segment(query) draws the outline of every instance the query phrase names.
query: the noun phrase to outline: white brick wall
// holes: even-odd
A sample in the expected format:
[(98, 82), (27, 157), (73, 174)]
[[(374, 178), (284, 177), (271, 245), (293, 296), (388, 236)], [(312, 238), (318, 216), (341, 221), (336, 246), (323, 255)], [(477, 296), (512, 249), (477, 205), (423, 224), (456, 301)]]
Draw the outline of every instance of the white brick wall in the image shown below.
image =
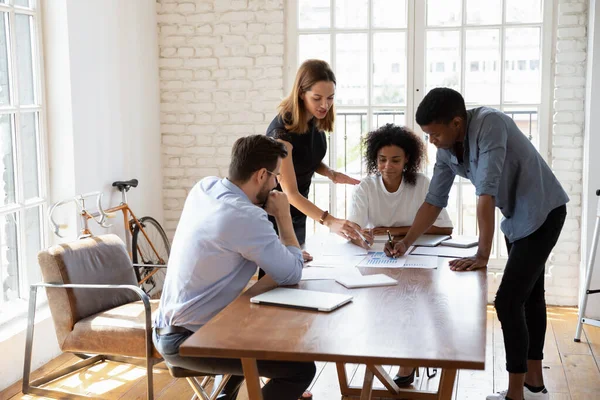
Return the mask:
[[(264, 133), (283, 94), (284, 26), (284, 0), (157, 0), (157, 8), (159, 28), (161, 95), (161, 117), (163, 144), (165, 226), (170, 236), (174, 233), (187, 192), (198, 180), (207, 175), (226, 175), (231, 145), (238, 137), (254, 133)], [(576, 305), (580, 257), (582, 172), (585, 70), (587, 39), (587, 16), (588, 0), (559, 0), (555, 66), (553, 127), (551, 140), (552, 166), (571, 199), (568, 209), (569, 214), (563, 233), (551, 259), (550, 274), (547, 280), (547, 299), (550, 304)], [(501, 276), (490, 274), (489, 287), (494, 294)]]
[(199, 179), (209, 175), (226, 176), (231, 146), (238, 137), (256, 133), (264, 133), (283, 94), (284, 20), (283, 0), (158, 0), (156, 4), (158, 16), (160, 56), (162, 148), (164, 185), (165, 229), (172, 238), (188, 191)]
[(568, 216), (561, 236), (549, 263), (550, 276), (546, 280), (546, 294), (548, 304), (576, 305), (579, 283), (581, 228), (582, 165), (583, 157), (584, 109), (586, 62), (587, 50), (587, 20), (588, 0), (558, 0), (558, 20), (556, 45), (552, 139), (550, 145), (552, 167), (571, 199), (568, 205)]

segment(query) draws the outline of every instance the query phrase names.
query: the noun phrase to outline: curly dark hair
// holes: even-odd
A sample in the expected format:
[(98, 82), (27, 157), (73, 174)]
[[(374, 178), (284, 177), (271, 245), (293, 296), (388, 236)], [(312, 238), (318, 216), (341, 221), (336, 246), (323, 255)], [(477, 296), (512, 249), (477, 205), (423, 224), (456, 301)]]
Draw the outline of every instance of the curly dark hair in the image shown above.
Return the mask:
[(392, 145), (397, 146), (403, 149), (408, 159), (403, 172), (403, 178), (409, 185), (416, 185), (416, 178), (425, 158), (425, 149), (423, 141), (409, 128), (388, 123), (375, 130), (370, 132), (364, 140), (365, 146), (365, 156), (367, 163), (367, 171), (370, 175), (378, 172), (377, 163), (378, 151), (383, 147)]
[(460, 93), (450, 88), (440, 87), (431, 90), (423, 99), (419, 105), (416, 112), (416, 121), (421, 127), (433, 123), (440, 123), (447, 124), (457, 116), (467, 120), (467, 114), (464, 99)]

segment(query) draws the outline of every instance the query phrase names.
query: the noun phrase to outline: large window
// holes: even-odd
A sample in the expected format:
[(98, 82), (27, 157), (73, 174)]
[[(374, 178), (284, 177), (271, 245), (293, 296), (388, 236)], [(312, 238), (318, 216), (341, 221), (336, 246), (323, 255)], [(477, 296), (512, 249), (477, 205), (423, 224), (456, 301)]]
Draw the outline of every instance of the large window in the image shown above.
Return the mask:
[(39, 15), (35, 0), (0, 0), (0, 169), (1, 173), (0, 188), (0, 324), (11, 318), (14, 314), (23, 310), (24, 300), (28, 295), (28, 285), (41, 279), (36, 255), (45, 243), (44, 220), (46, 197), (46, 167), (44, 153), (42, 85), (41, 80), (41, 59), (39, 51)]
[[(332, 65), (337, 77), (336, 103), (337, 113), (335, 131), (329, 137), (328, 159), (331, 166), (358, 178), (365, 176), (362, 141), (367, 132), (389, 122), (407, 125), (422, 134), (414, 119), (415, 110), (424, 95), (433, 88), (440, 86), (452, 87), (463, 94), (469, 108), (485, 105), (500, 109), (513, 118), (542, 154), (546, 156), (549, 128), (550, 50), (551, 32), (548, 25), (552, 20), (550, 7), (539, 0), (288, 0), (288, 14), (287, 89), (291, 88), (297, 67), (308, 58), (322, 58)], [(452, 190), (448, 209), (458, 234), (477, 235), (475, 188), (467, 180), (457, 177)], [(344, 217), (350, 206), (352, 187), (335, 185), (316, 175), (310, 197), (321, 208), (331, 210), (334, 215)], [(497, 226), (491, 264), (501, 266), (506, 255), (503, 237)], [(428, 144), (428, 165), (424, 172), (431, 176), (435, 159), (435, 148)], [(309, 221), (309, 232), (323, 228)]]

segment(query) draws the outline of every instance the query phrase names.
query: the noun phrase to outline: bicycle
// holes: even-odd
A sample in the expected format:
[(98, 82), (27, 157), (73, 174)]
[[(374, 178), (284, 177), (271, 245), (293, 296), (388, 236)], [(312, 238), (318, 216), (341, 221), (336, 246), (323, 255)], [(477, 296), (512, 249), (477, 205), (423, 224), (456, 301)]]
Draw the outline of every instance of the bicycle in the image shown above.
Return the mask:
[[(170, 243), (164, 230), (154, 218), (147, 216), (138, 219), (127, 203), (127, 192), (132, 188), (138, 187), (138, 179), (132, 179), (127, 181), (116, 181), (111, 184), (121, 192), (122, 199), (119, 205), (103, 210), (102, 205), (103, 192), (94, 192), (77, 195), (73, 198), (54, 203), (49, 210), (48, 219), (54, 233), (59, 237), (64, 238), (60, 231), (69, 226), (58, 224), (53, 217), (53, 213), (58, 207), (72, 202), (76, 204), (82, 225), (78, 239), (93, 236), (89, 226), (90, 219), (105, 228), (112, 226), (106, 223), (106, 219), (114, 217), (120, 210), (123, 214), (123, 221), (126, 233), (126, 245), (133, 264), (136, 277), (141, 288), (152, 298), (160, 297), (166, 274), (166, 268), (170, 252)], [(97, 212), (91, 212), (86, 209), (85, 198), (96, 197)]]

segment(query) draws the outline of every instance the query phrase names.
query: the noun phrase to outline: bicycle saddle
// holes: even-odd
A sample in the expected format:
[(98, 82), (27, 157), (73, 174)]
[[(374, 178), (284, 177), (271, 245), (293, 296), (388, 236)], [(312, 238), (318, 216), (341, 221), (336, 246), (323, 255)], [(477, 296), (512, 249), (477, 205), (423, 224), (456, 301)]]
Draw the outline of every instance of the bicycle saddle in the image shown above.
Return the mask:
[(119, 188), (117, 189), (122, 192), (123, 190), (127, 191), (132, 187), (137, 187), (138, 183), (138, 179), (130, 179), (132, 180), (124, 181), (116, 181), (111, 184), (113, 185), (111, 186)]

